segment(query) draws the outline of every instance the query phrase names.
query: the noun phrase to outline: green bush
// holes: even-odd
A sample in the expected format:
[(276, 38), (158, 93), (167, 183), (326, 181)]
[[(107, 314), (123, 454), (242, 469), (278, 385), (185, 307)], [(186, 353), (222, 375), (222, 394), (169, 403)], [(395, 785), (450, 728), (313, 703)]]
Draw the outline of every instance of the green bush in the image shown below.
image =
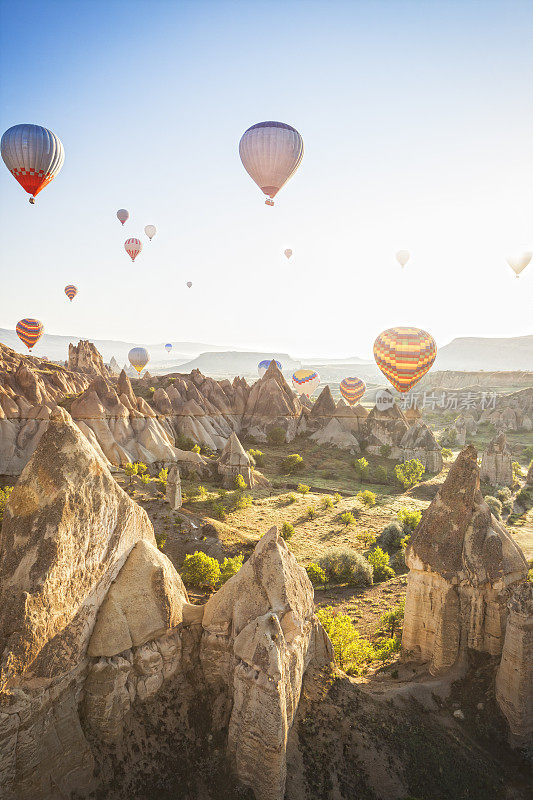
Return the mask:
[(286, 440), (286, 435), (284, 430), (280, 427), (275, 427), (270, 429), (267, 433), (267, 440), (271, 445), (278, 446), (284, 444)]
[(367, 459), (363, 457), (361, 457), (354, 462), (354, 466), (357, 474), (362, 482), (366, 477), (368, 473), (368, 467), (369, 465)]
[(299, 484), (297, 488), (297, 491), (303, 495), (309, 494), (310, 488), (308, 485), (303, 484)]
[(375, 659), (376, 655), (372, 644), (367, 640), (362, 638), (348, 615), (340, 613), (330, 606), (317, 611), (317, 616), (329, 637), (333, 646), (335, 658), (341, 669), (352, 675), (360, 675), (368, 665)]
[(251, 449), (247, 452), (253, 460), (254, 464), (259, 467), (264, 466), (264, 453), (257, 449)]
[(306, 515), (309, 520), (316, 518), (317, 514), (317, 511), (314, 505), (311, 505), (306, 508)]
[(420, 522), (421, 516), (421, 511), (403, 508), (399, 510), (397, 515), (405, 533), (412, 533)]
[(193, 440), (189, 437), (185, 436), (179, 432), (175, 437), (176, 447), (181, 450), (189, 451), (193, 451), (195, 444)]
[(303, 467), (303, 458), (298, 454), (292, 454), (287, 456), (283, 459), (282, 466), (282, 472), (291, 474)]
[(294, 493), (290, 493), (287, 498), (287, 502), (290, 504), (296, 503), (297, 497)]
[(4, 515), (5, 508), (12, 491), (14, 488), (9, 486), (4, 489), (0, 489), (0, 528), (2, 523)]
[(323, 509), (325, 510), (333, 507), (334, 503), (332, 498), (330, 496), (326, 496), (322, 498), (321, 504)]
[(224, 559), (220, 567), (220, 575), (219, 584), (223, 584), (239, 571), (243, 563), (243, 554), (239, 554), (232, 558), (224, 558)]
[(158, 474), (158, 479), (160, 482), (162, 487), (164, 488), (167, 486), (168, 478), (168, 469), (164, 468), (161, 468)]
[(139, 476), (140, 480), (143, 485), (146, 485), (150, 483), (151, 479), (148, 473), (144, 473), (140, 475)]
[(163, 550), (164, 547), (166, 543), (167, 537), (166, 533), (154, 531), (156, 542), (158, 549)]
[(484, 498), (491, 512), (497, 520), (501, 520), (502, 508), (502, 504), (500, 500), (493, 496), (488, 495)]
[(341, 495), (338, 492), (333, 495), (333, 500), (334, 504), (338, 504), (341, 500), (342, 499)]
[(387, 484), (389, 478), (388, 471), (383, 465), (377, 465), (375, 472), (375, 482), (381, 484)]
[(235, 489), (239, 490), (243, 490), (245, 489), (247, 485), (245, 480), (243, 476), (239, 472), (234, 478), (233, 482)]
[(452, 459), (453, 458), (453, 454), (452, 450), (447, 447), (443, 447), (442, 446), (441, 453), (443, 460), (447, 461)]
[(124, 468), (125, 475), (129, 478), (129, 485), (131, 485), (133, 477), (138, 474), (138, 463), (127, 463)]
[(419, 459), (411, 459), (401, 464), (395, 465), (395, 473), (396, 477), (404, 489), (408, 489), (417, 484), (421, 479), (425, 472), (425, 468)]
[(367, 508), (373, 507), (376, 503), (376, 497), (375, 493), (374, 493), (369, 490), (361, 491), (356, 495), (356, 500), (358, 500)]
[(385, 458), (389, 458), (391, 454), (392, 450), (391, 445), (387, 444), (380, 446), (379, 451), (381, 456)]
[(516, 483), (521, 477), (523, 477), (524, 473), (521, 466), (518, 461), (513, 461), (512, 464), (512, 469), (513, 479)]
[(350, 512), (345, 512), (341, 514), (340, 518), (344, 525), (348, 526), (354, 524), (355, 524), (356, 521), (354, 515)]
[(376, 583), (378, 583), (389, 579), (395, 576), (394, 570), (389, 566), (389, 554), (379, 547), (376, 547), (367, 554), (367, 559), (369, 563), (373, 568), (373, 578)]
[(145, 464), (141, 462), (137, 462), (137, 465), (138, 473), (141, 474), (145, 472), (146, 472), (147, 468), (146, 464)]
[(185, 584), (188, 586), (201, 589), (214, 589), (219, 582), (221, 577), (221, 571), (219, 562), (215, 559), (200, 551), (194, 553), (186, 556), (181, 571), (181, 576)]
[(198, 497), (200, 501), (204, 501), (208, 498), (208, 493), (206, 489), (203, 485), (199, 485), (197, 491)]
[(233, 506), (235, 510), (242, 510), (251, 506), (253, 502), (252, 496), (248, 494), (243, 494), (236, 497), (234, 501)]
[(287, 541), (291, 538), (295, 531), (294, 526), (288, 522), (284, 522), (282, 526), (281, 533), (282, 538)]
[(511, 490), (507, 487), (503, 487), (497, 491), (496, 495), (497, 499), (501, 502), (502, 508), (506, 513), (510, 513), (512, 511), (513, 503), (513, 499)]
[(395, 637), (393, 638), (380, 638), (374, 643), (375, 657), (379, 660), (383, 661), (389, 658), (400, 650), (401, 646), (401, 640)]
[(380, 545), (387, 551), (396, 550), (401, 547), (401, 543), (404, 536), (404, 530), (401, 524), (395, 521), (388, 524), (384, 529), (380, 535), (379, 538)]
[(212, 512), (214, 517), (222, 521), (224, 521), (227, 517), (227, 510), (223, 503), (219, 501), (220, 502), (214, 502), (212, 506)]
[(192, 448), (192, 452), (199, 454), (201, 453), (201, 449), (200, 445), (196, 444), (194, 444)]
[(320, 587), (325, 585), (326, 581), (326, 575), (324, 571), (318, 564), (313, 562), (306, 567), (306, 571), (311, 582), (315, 587)]
[(401, 632), (403, 624), (405, 609), (405, 599), (402, 599), (399, 603), (383, 614), (380, 618), (380, 630), (382, 630), (391, 638)]
[(372, 569), (368, 561), (358, 551), (345, 547), (330, 550), (316, 562), (324, 570), (328, 583), (347, 583), (358, 586), (371, 586), (373, 582), (372, 575)]

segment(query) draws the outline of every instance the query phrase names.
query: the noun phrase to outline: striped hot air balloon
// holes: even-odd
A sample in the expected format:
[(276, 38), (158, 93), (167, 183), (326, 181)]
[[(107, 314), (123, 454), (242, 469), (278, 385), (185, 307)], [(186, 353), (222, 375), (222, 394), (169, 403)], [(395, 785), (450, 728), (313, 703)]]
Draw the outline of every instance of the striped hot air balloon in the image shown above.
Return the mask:
[(123, 226), (129, 217), (129, 212), (125, 209), (119, 209), (116, 214), (117, 217)]
[(26, 318), (19, 321), (16, 326), (16, 333), (24, 344), (31, 350), (41, 337), (44, 329), (42, 324), (39, 320), (31, 318)]
[(64, 150), (61, 140), (49, 130), (41, 126), (32, 124), (19, 124), (10, 128), (3, 134), (0, 147), (2, 157), (9, 171), (26, 191), (31, 195), (29, 202), (33, 204), (36, 196), (60, 171), (64, 162)]
[(318, 373), (311, 369), (301, 369), (294, 372), (292, 379), (293, 388), (299, 396), (302, 394), (310, 398), (318, 387), (320, 383), (320, 377)]
[(149, 353), (147, 349), (143, 347), (135, 347), (130, 350), (128, 354), (128, 358), (130, 363), (139, 374), (140, 374), (150, 359)]
[(282, 364), (278, 361), (274, 359), (267, 359), (259, 362), (258, 367), (258, 372), (260, 379), (264, 375), (267, 370), (272, 362), (273, 360), (281, 372), (282, 368)]
[(345, 401), (351, 406), (355, 405), (363, 396), (366, 390), (366, 384), (360, 379), (356, 377), (347, 377), (340, 382), (340, 392)]
[(172, 344), (170, 343), (166, 343), (164, 346), (168, 354), (172, 349)]
[(383, 331), (376, 339), (374, 345), (374, 357), (378, 367), (393, 386), (400, 392), (408, 392), (428, 372), (436, 358), (437, 350), (436, 344), (432, 336), (425, 331), (414, 327), (396, 327)]
[(247, 129), (241, 138), (239, 145), (239, 153), (244, 167), (250, 176), (267, 197), (266, 204), (274, 206), (273, 198), (296, 171), (302, 161), (304, 149), (303, 140), (299, 132), (289, 124), (273, 121), (268, 121), (254, 125)]
[(72, 285), (67, 285), (64, 290), (65, 294), (66, 294), (70, 301), (72, 301), (77, 294), (78, 291), (76, 286)]
[(124, 247), (126, 251), (131, 258), (132, 262), (134, 261), (137, 256), (142, 250), (142, 244), (140, 240), (136, 238), (130, 238), (125, 241)]

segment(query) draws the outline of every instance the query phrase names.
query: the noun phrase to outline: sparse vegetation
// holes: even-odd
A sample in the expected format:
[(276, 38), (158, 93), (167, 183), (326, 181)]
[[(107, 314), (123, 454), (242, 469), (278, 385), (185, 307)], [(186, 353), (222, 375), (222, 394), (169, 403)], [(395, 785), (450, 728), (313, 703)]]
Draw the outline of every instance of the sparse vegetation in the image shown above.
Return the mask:
[(366, 508), (370, 508), (376, 505), (376, 494), (369, 490), (357, 492), (356, 499), (363, 504)]
[(8, 486), (4, 488), (5, 489), (0, 488), (0, 527), (3, 520), (5, 508), (11, 494), (13, 487)]
[(284, 430), (280, 427), (272, 427), (267, 433), (267, 439), (268, 443), (275, 446), (279, 446), (285, 443), (286, 439), (286, 435)]
[(411, 459), (401, 464), (395, 465), (395, 473), (396, 477), (405, 490), (409, 489), (418, 483), (421, 479), (425, 472), (425, 468), (419, 459)]
[(299, 484), (297, 488), (297, 491), (303, 495), (309, 494), (310, 488), (308, 485), (303, 484)]
[(322, 498), (321, 504), (323, 509), (326, 510), (332, 508), (334, 505), (333, 499), (328, 495), (326, 495), (326, 496)]

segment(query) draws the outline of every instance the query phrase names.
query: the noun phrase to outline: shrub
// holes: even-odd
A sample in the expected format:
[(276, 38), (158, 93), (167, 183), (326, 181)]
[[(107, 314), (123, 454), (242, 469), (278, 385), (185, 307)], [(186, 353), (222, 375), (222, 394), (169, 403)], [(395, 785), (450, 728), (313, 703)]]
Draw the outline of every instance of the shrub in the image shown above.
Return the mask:
[(156, 542), (158, 549), (163, 550), (164, 547), (167, 539), (167, 537), (166, 533), (154, 531)]
[(317, 616), (327, 633), (333, 646), (336, 660), (340, 667), (350, 674), (354, 675), (361, 674), (365, 668), (375, 657), (375, 652), (371, 643), (360, 636), (351, 619), (348, 615), (339, 613), (332, 606), (317, 611)]
[(151, 479), (148, 473), (144, 473), (139, 476), (139, 477), (142, 484), (146, 485), (150, 483)]
[(234, 477), (233, 484), (235, 489), (243, 491), (246, 487), (246, 482), (243, 476), (239, 473)]
[(326, 582), (326, 575), (324, 571), (318, 564), (313, 562), (306, 567), (306, 571), (311, 582), (313, 586), (317, 587), (324, 586)]
[(404, 489), (409, 489), (420, 481), (425, 472), (425, 468), (419, 459), (411, 459), (401, 464), (395, 465), (395, 473), (396, 477)]
[(364, 506), (368, 508), (373, 507), (376, 503), (376, 497), (375, 493), (374, 493), (369, 490), (364, 490), (366, 491), (361, 491), (357, 493), (356, 499), (360, 501)]
[(330, 496), (326, 496), (322, 499), (321, 504), (323, 509), (326, 510), (324, 509), (332, 508), (334, 504), (333, 500)]
[(350, 512), (345, 512), (341, 514), (340, 518), (344, 525), (348, 526), (354, 524), (355, 524), (356, 521), (354, 515)]
[(373, 532), (369, 531), (359, 531), (356, 535), (359, 542), (367, 549), (371, 547), (375, 544), (376, 540), (376, 536)]
[(200, 551), (194, 553), (186, 556), (181, 571), (181, 576), (187, 586), (203, 589), (203, 588), (214, 589), (219, 582), (221, 577), (221, 571), (219, 562), (215, 559)]
[(395, 637), (393, 638), (381, 638), (374, 644), (375, 656), (378, 660), (384, 661), (400, 650), (401, 644), (401, 640)]
[(280, 427), (272, 427), (267, 433), (267, 440), (271, 445), (278, 446), (285, 443), (286, 439), (285, 431)]
[(296, 502), (297, 498), (295, 494), (294, 493), (290, 493), (287, 498), (287, 502), (290, 504)]
[(8, 486), (3, 489), (0, 488), (0, 526), (1, 526), (3, 519), (5, 508), (12, 491), (13, 487)]
[(386, 484), (388, 483), (388, 471), (383, 465), (377, 465), (375, 472), (375, 483)]
[(129, 485), (131, 485), (133, 477), (138, 474), (138, 463), (127, 463), (124, 468), (125, 475), (129, 478)]
[(264, 453), (257, 449), (251, 449), (247, 452), (253, 460), (256, 466), (260, 467), (264, 465)]
[(448, 448), (452, 447), (456, 444), (457, 438), (457, 430), (452, 427), (446, 429), (443, 433), (440, 439), (439, 443), (441, 447)]
[(400, 549), (395, 552), (390, 561), (390, 565), (396, 574), (403, 574), (407, 572), (408, 568), (405, 561), (405, 548), (403, 545)]
[(502, 504), (500, 500), (493, 496), (488, 495), (484, 498), (492, 514), (499, 520), (501, 519), (502, 508)]
[(315, 506), (311, 505), (306, 508), (306, 515), (309, 520), (316, 518), (317, 514), (317, 510), (316, 510)]
[(332, 549), (319, 559), (317, 563), (325, 572), (328, 583), (348, 583), (358, 586), (371, 586), (373, 581), (372, 578), (372, 570), (370, 564), (359, 552), (350, 548), (345, 547)]
[(161, 468), (158, 474), (158, 479), (164, 489), (167, 486), (168, 478), (168, 469), (162, 468)]
[(139, 474), (146, 472), (147, 468), (146, 464), (145, 464), (141, 462), (137, 462), (137, 470)]
[(509, 513), (512, 511), (513, 501), (512, 494), (511, 490), (507, 487), (503, 487), (497, 491), (496, 496), (498, 500), (502, 503), (502, 509)]
[(310, 488), (308, 485), (303, 484), (299, 484), (297, 488), (297, 491), (303, 495), (309, 494)]
[(207, 499), (208, 493), (206, 489), (203, 485), (199, 485), (197, 491), (198, 496), (200, 501), (204, 501)]
[(369, 563), (373, 568), (373, 577), (375, 582), (381, 582), (389, 579), (395, 576), (394, 570), (389, 566), (389, 554), (379, 547), (376, 547), (367, 554), (367, 559)]
[(379, 451), (381, 456), (385, 458), (389, 458), (391, 454), (392, 450), (391, 445), (387, 444), (380, 446)]
[(514, 481), (518, 481), (524, 474), (521, 466), (519, 462), (513, 461), (512, 464), (512, 469), (513, 479)]
[(180, 433), (178, 433), (175, 438), (176, 445), (175, 443), (176, 448), (187, 451), (193, 451), (195, 444), (191, 438), (184, 435)]
[(408, 509), (409, 508), (401, 508), (397, 515), (405, 533), (412, 533), (419, 523), (421, 518), (421, 511)]
[(523, 486), (516, 496), (516, 503), (527, 511), (533, 507), (533, 487)]
[(199, 454), (201, 453), (201, 449), (200, 445), (196, 444), (194, 444), (192, 448), (192, 452)]
[(401, 543), (404, 536), (404, 530), (399, 522), (391, 522), (383, 530), (379, 538), (380, 545), (387, 551), (395, 550), (401, 547)]
[(387, 611), (380, 618), (380, 629), (386, 632), (390, 638), (401, 632), (403, 624), (405, 609), (405, 599), (402, 599), (398, 604)]
[(281, 533), (282, 538), (287, 541), (291, 538), (295, 531), (294, 526), (288, 522), (284, 522), (282, 526)]
[(453, 454), (452, 450), (447, 447), (443, 447), (442, 446), (441, 453), (443, 460), (447, 461), (452, 459), (453, 458)]
[(242, 553), (232, 558), (225, 558), (220, 567), (220, 577), (219, 584), (223, 584), (239, 571), (243, 563), (243, 555)]
[(222, 502), (214, 502), (212, 507), (213, 509), (213, 516), (219, 520), (224, 521), (227, 517), (227, 512), (226, 508)]
[(339, 493), (335, 493), (333, 496), (333, 500), (334, 504), (338, 504), (340, 501), (342, 499), (340, 494)]
[(365, 457), (361, 457), (354, 462), (354, 465), (356, 472), (362, 482), (368, 473), (368, 462)]
[(252, 496), (248, 494), (244, 494), (237, 496), (235, 500), (233, 505), (235, 510), (242, 510), (251, 506), (253, 502)]
[(285, 457), (282, 463), (282, 471), (291, 474), (298, 470), (302, 468), (303, 464), (303, 458), (298, 454), (292, 454)]

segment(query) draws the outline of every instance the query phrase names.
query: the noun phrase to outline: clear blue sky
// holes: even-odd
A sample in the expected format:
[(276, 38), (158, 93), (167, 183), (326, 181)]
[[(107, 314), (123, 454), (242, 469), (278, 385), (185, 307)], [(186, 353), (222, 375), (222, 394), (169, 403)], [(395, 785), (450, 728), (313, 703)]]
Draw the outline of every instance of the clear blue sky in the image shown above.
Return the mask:
[[(1, 129), (25, 121), (50, 127), (62, 139), (66, 154), (64, 169), (33, 206), (1, 163), (0, 327), (13, 328), (21, 316), (40, 317), (48, 332), (137, 341), (194, 340), (307, 355), (369, 355), (375, 335), (391, 325), (412, 324), (427, 328), (442, 345), (457, 335), (517, 335), (533, 333), (533, 264), (516, 280), (504, 261), (507, 254), (533, 248), (533, 2), (360, 1), (346, 2), (112, 2), (1, 2)], [(302, 133), (306, 149), (301, 167), (270, 208), (239, 162), (238, 141), (246, 127), (269, 118), (291, 123)], [(132, 265), (122, 246), (127, 236), (140, 235), (146, 223), (156, 224), (158, 234)], [(412, 250), (412, 263), (402, 272), (393, 258), (399, 248)], [(77, 283), (80, 295), (71, 305), (62, 293), (65, 283)], [(114, 215), (120, 206), (130, 209), (130, 221), (123, 229)], [(281, 254), (286, 246), (295, 250), (290, 264)]]

